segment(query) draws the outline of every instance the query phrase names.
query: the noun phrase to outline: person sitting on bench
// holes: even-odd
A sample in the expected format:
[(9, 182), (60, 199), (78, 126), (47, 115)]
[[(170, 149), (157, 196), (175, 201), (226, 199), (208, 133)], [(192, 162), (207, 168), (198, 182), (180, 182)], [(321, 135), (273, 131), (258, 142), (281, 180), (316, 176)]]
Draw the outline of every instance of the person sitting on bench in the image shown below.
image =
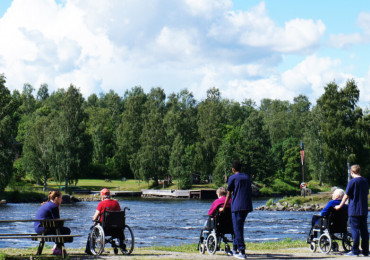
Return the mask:
[[(49, 219), (60, 219), (60, 206), (62, 202), (62, 195), (60, 191), (50, 191), (49, 193), (47, 202), (42, 203), (36, 214), (36, 219), (40, 220)], [(51, 234), (56, 234), (56, 230), (50, 229), (45, 232), (45, 229), (40, 222), (35, 222), (34, 225), (35, 232), (38, 234), (42, 234), (46, 235)], [(54, 255), (62, 255), (62, 247), (57, 242), (52, 250)], [(72, 231), (67, 227), (60, 227), (60, 235), (69, 235)]]

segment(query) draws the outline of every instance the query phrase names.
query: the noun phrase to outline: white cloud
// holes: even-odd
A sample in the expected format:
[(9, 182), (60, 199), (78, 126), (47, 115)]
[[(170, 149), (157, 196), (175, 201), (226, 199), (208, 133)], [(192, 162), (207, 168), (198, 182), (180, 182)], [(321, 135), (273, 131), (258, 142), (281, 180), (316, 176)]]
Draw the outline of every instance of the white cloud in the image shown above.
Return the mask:
[(326, 28), (322, 21), (318, 20), (316, 23), (312, 20), (296, 19), (286, 22), (284, 28), (279, 27), (267, 16), (265, 3), (261, 2), (258, 6), (249, 11), (244, 12), (240, 11), (236, 12), (230, 11), (224, 19), (214, 24), (209, 32), (210, 36), (218, 40), (226, 42), (236, 42), (245, 47), (254, 47), (263, 48), (273, 52), (286, 53), (306, 53), (311, 51), (317, 47), (320, 38), (324, 33)]
[(201, 0), (203, 1), (195, 0), (185, 0), (185, 2), (191, 14), (196, 15), (204, 15), (208, 18), (212, 17), (210, 16), (215, 16), (215, 12), (216, 14), (219, 12), (221, 13), (228, 9), (232, 7), (232, 3), (231, 0)]
[(357, 24), (363, 31), (363, 33), (356, 33), (346, 34), (342, 33), (330, 35), (329, 44), (330, 45), (336, 48), (348, 48), (356, 44), (366, 44), (370, 43), (370, 13), (369, 13), (364, 12), (360, 13), (357, 20)]
[(303, 94), (307, 95), (312, 103), (324, 93), (324, 86), (330, 82), (334, 81), (340, 86), (344, 85), (348, 79), (355, 78), (351, 75), (337, 72), (337, 68), (341, 66), (341, 61), (337, 59), (325, 58), (318, 57), (315, 55), (311, 55), (293, 68), (286, 71), (280, 74), (276, 72), (271, 74), (262, 79), (254, 80), (230, 80), (227, 84), (228, 87), (224, 93), (227, 97), (236, 99), (240, 101), (250, 97), (254, 100), (259, 100), (265, 98), (287, 100), (292, 101), (294, 97)]
[[(349, 75), (336, 73), (342, 65), (338, 59), (320, 58), (314, 54), (326, 29), (322, 21), (298, 18), (285, 22), (284, 26), (279, 26), (269, 17), (264, 1), (247, 11), (232, 10), (232, 0), (177, 0), (147, 0), (143, 1), (131, 0), (64, 0), (61, 6), (53, 0), (14, 0), (12, 5), (0, 20), (0, 73), (4, 73), (7, 78), (7, 86), (11, 89), (22, 89), (23, 83), (28, 82), (36, 88), (43, 83), (47, 83), (51, 91), (74, 84), (86, 96), (93, 93), (108, 92), (111, 88), (122, 96), (125, 90), (141, 84), (147, 93), (151, 87), (162, 86), (167, 94), (187, 88), (194, 93), (197, 99), (205, 98), (206, 90), (212, 87), (219, 87), (224, 96), (236, 100), (270, 98), (291, 99), (299, 94), (306, 92), (316, 98), (325, 83), (334, 79), (342, 79)], [(311, 55), (299, 64), (281, 74), (277, 69), (284, 56), (292, 53), (303, 56)], [(365, 30), (368, 17), (364, 13), (358, 21)]]

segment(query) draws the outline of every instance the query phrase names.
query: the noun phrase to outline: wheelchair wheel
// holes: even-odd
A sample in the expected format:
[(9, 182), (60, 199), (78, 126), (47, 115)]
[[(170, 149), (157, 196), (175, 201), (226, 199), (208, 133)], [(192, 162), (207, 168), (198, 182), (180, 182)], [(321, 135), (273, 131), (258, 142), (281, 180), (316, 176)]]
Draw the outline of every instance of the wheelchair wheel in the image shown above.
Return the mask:
[(312, 253), (316, 252), (317, 246), (318, 245), (314, 242), (311, 242), (309, 247), (311, 252), (314, 252)]
[(209, 234), (209, 236), (207, 238), (206, 247), (209, 254), (211, 255), (215, 254), (215, 253), (217, 250), (217, 239), (215, 235), (216, 234)]
[(353, 240), (351, 233), (347, 233), (345, 234), (344, 235), (342, 241), (342, 245), (345, 252), (350, 252), (352, 250)]
[(206, 249), (205, 246), (205, 244), (200, 241), (198, 243), (198, 247), (199, 253), (204, 254)]
[(126, 225), (123, 231), (124, 233), (124, 240), (122, 239), (120, 239), (120, 247), (122, 254), (126, 255), (130, 255), (133, 251), (134, 247), (134, 236), (133, 232), (130, 227)]
[(319, 247), (321, 252), (324, 253), (328, 254), (332, 248), (332, 241), (329, 235), (325, 233), (321, 235), (319, 239)]
[(105, 243), (105, 237), (103, 228), (99, 225), (97, 225), (93, 227), (89, 235), (90, 245), (90, 250), (93, 255), (101, 255), (104, 249)]

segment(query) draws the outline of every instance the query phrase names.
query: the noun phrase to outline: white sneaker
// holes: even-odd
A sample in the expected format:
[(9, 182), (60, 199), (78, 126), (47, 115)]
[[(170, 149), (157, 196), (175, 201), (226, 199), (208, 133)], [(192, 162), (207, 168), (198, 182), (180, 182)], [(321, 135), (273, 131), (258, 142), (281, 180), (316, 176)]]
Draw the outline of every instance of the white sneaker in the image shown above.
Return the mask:
[(239, 252), (239, 254), (234, 254), (234, 258), (235, 257), (239, 259), (246, 259), (246, 255)]

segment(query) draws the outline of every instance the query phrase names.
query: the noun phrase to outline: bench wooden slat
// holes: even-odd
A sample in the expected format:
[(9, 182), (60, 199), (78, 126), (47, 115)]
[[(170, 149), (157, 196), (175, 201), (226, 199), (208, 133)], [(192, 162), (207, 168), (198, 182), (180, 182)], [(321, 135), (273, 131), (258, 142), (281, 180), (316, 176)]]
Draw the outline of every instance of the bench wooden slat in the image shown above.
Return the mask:
[(0, 237), (5, 236), (18, 236), (19, 235), (20, 236), (31, 235), (35, 236), (39, 234), (35, 233), (26, 233), (24, 234), (20, 233), (16, 233), (18, 234), (10, 233), (12, 234), (0, 234)]
[(74, 219), (21, 219), (19, 220), (0, 220), (0, 223), (4, 223), (19, 222), (46, 222), (50, 221), (54, 222), (65, 221), (70, 221)]

